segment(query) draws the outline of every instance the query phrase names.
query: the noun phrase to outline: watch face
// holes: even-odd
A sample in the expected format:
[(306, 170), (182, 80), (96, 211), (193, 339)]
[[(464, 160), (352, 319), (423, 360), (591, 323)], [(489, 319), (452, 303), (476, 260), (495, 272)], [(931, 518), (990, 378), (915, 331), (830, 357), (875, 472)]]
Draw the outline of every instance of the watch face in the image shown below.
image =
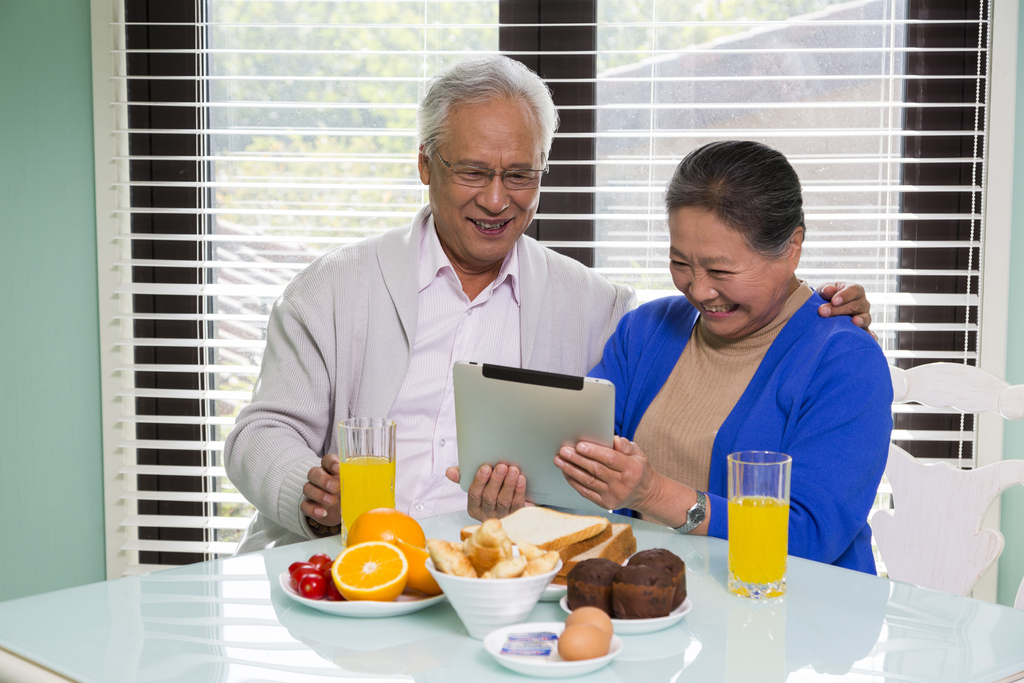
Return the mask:
[(704, 520), (706, 516), (706, 499), (702, 493), (698, 492), (698, 499), (695, 505), (687, 511), (687, 521), (684, 525), (674, 528), (682, 533), (688, 533), (701, 524)]

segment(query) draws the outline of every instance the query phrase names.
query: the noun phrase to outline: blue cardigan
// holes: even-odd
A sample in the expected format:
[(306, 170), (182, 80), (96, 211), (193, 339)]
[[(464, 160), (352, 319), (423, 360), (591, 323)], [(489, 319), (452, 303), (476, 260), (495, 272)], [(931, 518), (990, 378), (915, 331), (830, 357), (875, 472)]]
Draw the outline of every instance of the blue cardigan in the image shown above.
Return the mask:
[[(867, 517), (886, 463), (891, 430), (892, 387), (888, 365), (878, 344), (847, 317), (821, 318), (816, 311), (824, 301), (815, 293), (782, 328), (739, 400), (716, 434), (711, 457), (708, 498), (711, 511), (709, 535), (727, 539), (727, 454), (744, 450), (772, 450), (792, 456), (789, 554), (875, 574)], [(632, 440), (642, 417), (667, 380), (690, 337), (699, 314), (683, 296), (671, 296), (645, 304), (624, 316), (606, 345), (602, 360), (590, 375), (612, 381), (616, 388), (616, 433)]]

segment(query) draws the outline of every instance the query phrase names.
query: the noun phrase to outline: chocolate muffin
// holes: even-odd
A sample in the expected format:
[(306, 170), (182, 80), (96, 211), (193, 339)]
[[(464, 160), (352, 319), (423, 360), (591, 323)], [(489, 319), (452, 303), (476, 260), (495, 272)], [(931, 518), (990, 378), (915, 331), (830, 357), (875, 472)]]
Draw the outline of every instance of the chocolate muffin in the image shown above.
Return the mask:
[(667, 573), (672, 580), (675, 587), (675, 592), (672, 602), (672, 610), (676, 609), (685, 601), (687, 593), (686, 591), (685, 564), (680, 558), (668, 550), (659, 548), (638, 552), (628, 560), (628, 566), (645, 566)]
[(638, 619), (664, 617), (670, 613), (675, 587), (670, 577), (664, 572), (650, 567), (629, 565), (619, 569), (615, 574), (612, 583), (612, 617), (622, 619)]
[(567, 600), (569, 608), (573, 610), (583, 606), (593, 606), (601, 609), (611, 616), (612, 612), (612, 581), (617, 571), (622, 569), (621, 565), (609, 560), (601, 558), (595, 558), (583, 561), (576, 565), (567, 575)]

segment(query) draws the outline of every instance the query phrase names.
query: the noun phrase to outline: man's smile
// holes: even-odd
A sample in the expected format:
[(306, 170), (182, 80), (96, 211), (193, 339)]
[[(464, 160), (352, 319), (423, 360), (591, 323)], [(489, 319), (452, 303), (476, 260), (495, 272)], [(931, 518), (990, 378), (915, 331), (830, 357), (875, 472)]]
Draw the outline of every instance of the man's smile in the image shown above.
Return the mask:
[(508, 219), (501, 221), (486, 221), (474, 219), (470, 219), (476, 226), (485, 231), (497, 231), (509, 224), (512, 219)]

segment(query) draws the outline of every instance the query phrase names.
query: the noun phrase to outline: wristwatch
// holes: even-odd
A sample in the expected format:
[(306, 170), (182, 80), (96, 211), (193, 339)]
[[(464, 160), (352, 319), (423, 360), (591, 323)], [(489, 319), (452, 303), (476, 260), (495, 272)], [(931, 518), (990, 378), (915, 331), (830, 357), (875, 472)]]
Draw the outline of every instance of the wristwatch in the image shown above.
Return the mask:
[(674, 529), (681, 533), (689, 533), (704, 521), (706, 514), (706, 510), (707, 498), (704, 492), (697, 491), (697, 502), (687, 511), (687, 521), (682, 525)]

